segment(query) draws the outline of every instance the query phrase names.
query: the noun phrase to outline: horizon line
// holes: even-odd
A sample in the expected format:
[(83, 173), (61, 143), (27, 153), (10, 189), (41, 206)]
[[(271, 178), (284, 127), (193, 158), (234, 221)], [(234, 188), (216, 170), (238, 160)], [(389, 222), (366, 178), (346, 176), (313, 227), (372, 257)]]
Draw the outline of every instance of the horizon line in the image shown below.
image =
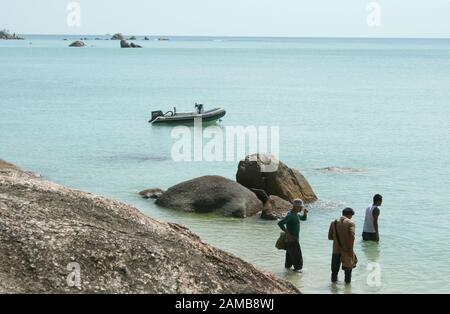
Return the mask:
[[(449, 40), (450, 37), (395, 37), (397, 36), (387, 37), (383, 36), (377, 37), (355, 36), (284, 36), (258, 35), (254, 36), (250, 35), (162, 35), (152, 34), (154, 35), (146, 34), (133, 34), (121, 33), (125, 36), (131, 36), (167, 38), (180, 38), (184, 37), (203, 38), (252, 38), (281, 39), (409, 39), (432, 40), (438, 39), (441, 40)], [(16, 33), (17, 35), (24, 36), (92, 36), (111, 36), (117, 33), (105, 34), (92, 34), (84, 33), (76, 34), (58, 33), (60, 34), (40, 33), (36, 34), (30, 33)]]

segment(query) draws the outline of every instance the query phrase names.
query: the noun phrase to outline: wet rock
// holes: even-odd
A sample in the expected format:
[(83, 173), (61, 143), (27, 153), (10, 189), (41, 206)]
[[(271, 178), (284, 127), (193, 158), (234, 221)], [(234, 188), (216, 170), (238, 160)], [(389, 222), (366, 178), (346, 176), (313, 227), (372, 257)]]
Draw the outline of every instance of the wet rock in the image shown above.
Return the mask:
[(75, 41), (68, 46), (70, 47), (84, 47), (87, 45), (82, 41)]
[(130, 47), (133, 48), (142, 48), (142, 46), (132, 43), (130, 43)]
[(230, 216), (242, 218), (252, 216), (262, 210), (263, 205), (253, 192), (236, 182), (220, 176), (204, 176), (180, 183), (170, 188), (157, 199), (156, 204), (164, 207), (192, 212), (206, 213), (209, 212), (216, 212), (226, 216)]
[[(309, 203), (316, 201), (317, 197), (309, 183), (301, 173), (297, 170), (289, 167), (272, 156), (263, 154), (254, 154), (247, 157), (239, 163), (236, 178), (237, 182), (250, 189), (262, 189), (269, 195), (276, 195), (288, 201), (292, 201), (297, 198), (301, 198), (304, 202)], [(271, 172), (265, 172), (264, 169), (266, 170)]]
[(133, 43), (129, 43), (129, 42), (125, 40), (121, 40), (120, 42), (121, 48), (142, 48), (141, 46)]
[(111, 38), (111, 40), (125, 40), (125, 36), (121, 33), (118, 33), (114, 34)]
[(22, 40), (25, 38), (18, 36), (18, 35), (14, 33), (12, 34), (7, 30), (3, 29), (5, 30), (0, 30), (0, 39), (7, 40)]
[(140, 192), (139, 193), (143, 198), (148, 199), (156, 199), (160, 197), (164, 192), (164, 191), (158, 188), (153, 188), (151, 189), (147, 189)]
[(273, 220), (280, 219), (285, 216), (288, 211), (292, 208), (292, 204), (289, 202), (277, 196), (271, 195), (267, 201), (264, 205), (264, 208), (261, 214), (261, 218), (267, 220)]

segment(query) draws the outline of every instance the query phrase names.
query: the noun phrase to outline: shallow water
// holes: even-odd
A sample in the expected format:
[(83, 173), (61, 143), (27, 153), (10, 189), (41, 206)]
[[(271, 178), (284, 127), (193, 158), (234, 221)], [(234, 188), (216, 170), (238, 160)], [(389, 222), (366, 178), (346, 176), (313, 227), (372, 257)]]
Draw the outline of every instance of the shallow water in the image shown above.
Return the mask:
[[(449, 211), (450, 125), (450, 40), (378, 40), (322, 39), (285, 40), (224, 38), (220, 40), (184, 38), (168, 41), (142, 41), (143, 49), (118, 49), (118, 41), (87, 41), (89, 48), (67, 48), (70, 42), (58, 37), (27, 36), (25, 41), (0, 41), (0, 157), (42, 174), (50, 180), (131, 203), (153, 218), (185, 224), (207, 242), (224, 249), (294, 282), (304, 293), (425, 292), (441, 293), (450, 291)], [(206, 174), (216, 174), (234, 178), (238, 162), (172, 162), (170, 127), (150, 127), (147, 122), (151, 110), (169, 109), (175, 104), (180, 111), (192, 109), (195, 100), (209, 106), (222, 105), (228, 110), (220, 126), (263, 125), (280, 127), (280, 158), (290, 166), (300, 169), (314, 188), (320, 199), (313, 207), (308, 221), (301, 224), (301, 242), (305, 264), (304, 273), (300, 275), (283, 269), (283, 253), (273, 247), (279, 231), (275, 223), (252, 218), (243, 220), (210, 215), (188, 214), (156, 207), (151, 201), (140, 199), (136, 192), (151, 187), (166, 188), (183, 180)], [(360, 262), (351, 287), (330, 284), (331, 243), (327, 239), (328, 225), (346, 205), (355, 208), (358, 238), (355, 247)], [(361, 243), (360, 236), (364, 212), (374, 193), (382, 193), (385, 201), (380, 219), (381, 239), (380, 245)], [(371, 274), (366, 268), (371, 261), (381, 266), (381, 284), (375, 288), (366, 283)], [(325, 172), (317, 169), (326, 167), (350, 168), (358, 171)]]

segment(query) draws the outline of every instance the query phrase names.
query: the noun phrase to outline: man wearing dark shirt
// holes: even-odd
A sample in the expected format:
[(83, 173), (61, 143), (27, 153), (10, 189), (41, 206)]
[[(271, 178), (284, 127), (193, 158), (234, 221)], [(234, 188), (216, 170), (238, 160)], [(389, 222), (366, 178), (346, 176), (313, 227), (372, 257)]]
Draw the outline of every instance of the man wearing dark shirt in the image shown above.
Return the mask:
[[(289, 211), (285, 218), (278, 222), (278, 226), (286, 233), (286, 252), (285, 267), (290, 269), (293, 265), (295, 271), (300, 272), (303, 267), (303, 261), (301, 249), (299, 241), (300, 220), (305, 221), (307, 217), (308, 210), (303, 206), (303, 201), (299, 199), (295, 199), (293, 202), (293, 207), (291, 211)], [(303, 210), (303, 215), (298, 215), (298, 213)]]

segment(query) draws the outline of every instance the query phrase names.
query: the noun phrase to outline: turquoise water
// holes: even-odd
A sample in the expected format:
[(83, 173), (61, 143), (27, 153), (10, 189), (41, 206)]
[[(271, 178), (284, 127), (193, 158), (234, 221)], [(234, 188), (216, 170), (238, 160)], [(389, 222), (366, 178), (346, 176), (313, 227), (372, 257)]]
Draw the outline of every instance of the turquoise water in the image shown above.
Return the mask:
[[(145, 49), (118, 49), (118, 42), (87, 40), (88, 47), (80, 49), (66, 47), (70, 43), (57, 36), (28, 36), (25, 41), (0, 41), (0, 157), (42, 174), (49, 179), (71, 187), (86, 190), (130, 203), (152, 217), (186, 225), (205, 241), (235, 254), (294, 283), (305, 293), (441, 293), (450, 291), (449, 171), (450, 167), (450, 40), (258, 39), (220, 38), (179, 38), (169, 41), (138, 41)], [(243, 220), (210, 215), (188, 214), (156, 207), (153, 203), (139, 198), (137, 191), (153, 187), (166, 188), (180, 181), (207, 174), (216, 174), (234, 178), (238, 162), (172, 162), (170, 127), (151, 127), (147, 122), (152, 109), (169, 109), (176, 104), (178, 110), (190, 110), (196, 101), (212, 106), (221, 105), (228, 111), (220, 126), (280, 126), (280, 158), (290, 166), (300, 169), (314, 188), (320, 199), (312, 208), (309, 220), (301, 225), (301, 243), (305, 262), (304, 273), (299, 275), (283, 269), (283, 253), (273, 247), (279, 231), (275, 223), (252, 218)], [(328, 225), (346, 205), (355, 208), (358, 238), (355, 247), (360, 262), (351, 287), (329, 284), (331, 244), (327, 239)], [(374, 193), (382, 193), (385, 201), (380, 219), (381, 241), (379, 245), (365, 244), (360, 241), (364, 212)], [(367, 284), (369, 262), (378, 262), (381, 268), (381, 284), (376, 287)], [(325, 173), (314, 169), (328, 166), (350, 167), (361, 171), (346, 173)]]

